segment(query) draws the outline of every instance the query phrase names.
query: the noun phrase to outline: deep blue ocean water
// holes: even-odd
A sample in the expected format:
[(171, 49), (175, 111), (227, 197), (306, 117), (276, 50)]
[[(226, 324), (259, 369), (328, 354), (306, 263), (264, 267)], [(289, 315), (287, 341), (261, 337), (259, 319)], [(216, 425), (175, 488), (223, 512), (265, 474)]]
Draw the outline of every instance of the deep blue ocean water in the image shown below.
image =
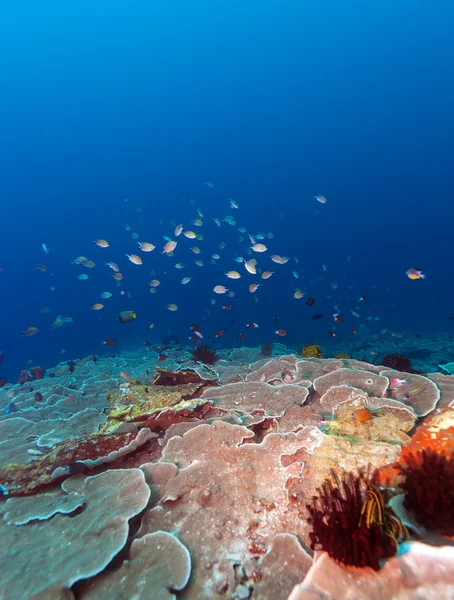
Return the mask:
[[(172, 333), (189, 344), (190, 324), (199, 323), (208, 343), (218, 328), (228, 329), (216, 346), (253, 345), (275, 339), (299, 347), (309, 340), (325, 343), (334, 328), (338, 339), (377, 332), (386, 327), (398, 332), (454, 331), (452, 278), (454, 85), (454, 9), (451, 3), (393, 0), (377, 3), (324, 1), (250, 2), (77, 1), (7, 2), (0, 7), (0, 119), (0, 200), (1, 204), (0, 271), (0, 375), (13, 382), (29, 361), (47, 368), (61, 361), (107, 351), (101, 340), (114, 336), (116, 353)], [(263, 240), (270, 251), (256, 256), (260, 269), (276, 271), (253, 295), (247, 285), (258, 280), (231, 259), (245, 255), (249, 238), (239, 243), (237, 227), (245, 227), (249, 233), (273, 232), (274, 238)], [(204, 213), (201, 243), (180, 237), (174, 258), (161, 255), (165, 235), (174, 239), (172, 221), (192, 230), (197, 207)], [(116, 285), (105, 261), (117, 261), (125, 278), (120, 287)], [(156, 245), (154, 253), (141, 254), (131, 232)], [(115, 316), (122, 310), (136, 310), (136, 321), (120, 325)], [(214, 295), (211, 288), (222, 283), (236, 292), (235, 298)], [(426, 280), (410, 281), (404, 272), (414, 266), (426, 273)], [(70, 264), (80, 254), (97, 263), (92, 270)], [(148, 293), (151, 269), (162, 283), (155, 295)], [(213, 219), (233, 215), (238, 225), (217, 227)], [(52, 331), (50, 327), (58, 314), (75, 320)], [(292, 258), (286, 265), (274, 265), (268, 257), (275, 253)], [(238, 268), (243, 278), (230, 282), (223, 273)], [(29, 325), (39, 327), (39, 333), (27, 339), (20, 336)], [(140, 253), (144, 263), (136, 267), (124, 254)], [(345, 322), (334, 327), (332, 313), (342, 313)], [(101, 237), (111, 245), (103, 250), (92, 242)], [(297, 287), (307, 294), (301, 301), (292, 297)], [(326, 206), (312, 198), (318, 193), (328, 197)], [(89, 307), (101, 301), (106, 308), (94, 313)], [(200, 258), (189, 250), (194, 244), (203, 249)], [(277, 327), (289, 331), (285, 338), (275, 337)], [(49, 272), (36, 271), (36, 263), (46, 263)], [(168, 312), (167, 303), (178, 303), (178, 312)], [(179, 284), (184, 275), (194, 277), (187, 286)], [(245, 328), (253, 320), (261, 325), (256, 331)], [(211, 265), (210, 254), (218, 252), (222, 258)], [(51, 258), (42, 253), (42, 242), (51, 249)], [(114, 294), (106, 301), (99, 299), (103, 290)], [(304, 303), (309, 295), (317, 300), (312, 308)], [(193, 265), (195, 257), (204, 259), (204, 268)], [(230, 208), (229, 197), (239, 203), (239, 210)], [(324, 319), (311, 321), (314, 313), (325, 313)], [(187, 265), (182, 271), (173, 267), (179, 260)], [(86, 282), (76, 279), (84, 271), (90, 276)], [(232, 302), (233, 310), (224, 312), (221, 305)]]

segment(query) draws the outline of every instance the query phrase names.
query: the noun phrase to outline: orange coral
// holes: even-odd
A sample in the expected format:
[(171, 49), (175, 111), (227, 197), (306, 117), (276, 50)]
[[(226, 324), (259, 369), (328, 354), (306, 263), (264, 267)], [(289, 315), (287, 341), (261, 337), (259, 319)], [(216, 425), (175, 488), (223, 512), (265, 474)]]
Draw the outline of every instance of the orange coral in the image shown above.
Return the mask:
[(431, 450), (442, 456), (449, 458), (453, 457), (454, 453), (454, 407), (449, 407), (437, 413), (418, 429), (409, 443), (402, 448), (401, 454), (398, 462), (380, 468), (375, 472), (379, 482), (383, 485), (387, 485), (391, 487), (398, 487), (402, 481), (402, 466), (413, 464), (416, 456), (421, 456), (421, 451), (427, 450)]
[(322, 358), (322, 351), (319, 345), (314, 343), (310, 343), (312, 344), (307, 344), (302, 348), (300, 353), (303, 358)]
[(410, 443), (405, 446), (402, 450), (401, 458), (403, 462), (406, 462), (406, 457), (422, 450), (430, 449), (448, 456), (452, 456), (454, 449), (454, 408), (448, 408), (443, 410), (423, 425), (417, 430)]

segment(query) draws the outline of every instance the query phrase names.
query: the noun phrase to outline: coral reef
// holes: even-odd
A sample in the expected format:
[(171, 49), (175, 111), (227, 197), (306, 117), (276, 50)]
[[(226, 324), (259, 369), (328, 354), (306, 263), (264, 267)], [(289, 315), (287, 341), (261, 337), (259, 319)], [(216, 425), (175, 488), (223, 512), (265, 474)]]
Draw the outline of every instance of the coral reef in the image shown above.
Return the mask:
[(216, 421), (212, 425), (202, 424), (170, 439), (159, 462), (142, 466), (158, 489), (158, 503), (143, 516), (139, 537), (160, 530), (175, 532), (191, 552), (197, 567), (197, 576), (191, 584), (191, 598), (214, 598), (231, 597), (240, 585), (245, 586), (250, 594), (257, 579), (261, 577), (260, 559), (266, 554), (276, 533), (300, 532), (304, 526), (299, 510), (289, 502), (285, 486), (286, 481), (300, 472), (300, 466), (296, 461), (284, 466), (281, 461), (282, 454), (290, 455), (305, 448), (310, 453), (319, 444), (323, 436), (313, 427), (306, 427), (298, 433), (277, 434), (269, 433), (260, 444), (253, 442), (254, 434), (247, 427)]
[[(412, 539), (429, 527), (436, 533), (421, 537), (426, 543), (451, 533), (449, 524), (454, 440), (454, 376), (431, 372), (421, 361), (436, 361), (428, 352), (417, 352), (412, 340), (395, 339), (391, 350), (415, 359), (415, 367), (427, 377), (370, 363), (357, 335), (352, 341), (335, 349), (336, 339), (328, 344), (332, 359), (304, 358), (277, 341), (263, 354), (261, 346), (217, 350), (214, 364), (196, 361), (188, 348), (172, 343), (164, 348), (147, 344), (137, 350), (62, 362), (28, 385), (7, 384), (0, 389), (0, 524), (5, 553), (0, 559), (0, 588), (17, 598), (100, 598), (151, 595), (168, 600), (178, 594), (189, 600), (235, 598), (286, 600), (294, 587), (294, 597), (310, 598), (314, 592), (327, 598), (390, 599), (402, 588), (400, 599), (443, 598), (454, 571), (454, 554), (446, 547), (438, 549), (412, 542), (394, 557), (401, 529), (389, 507), (385, 485), (393, 488), (392, 506), (408, 526)], [(415, 528), (394, 502), (408, 497), (408, 514), (422, 512)], [(450, 358), (434, 351), (438, 364), (448, 364)], [(379, 338), (374, 341), (379, 356), (386, 354)], [(400, 569), (408, 569), (410, 580), (404, 578)], [(344, 548), (334, 532), (340, 530)], [(10, 547), (19, 553), (18, 565)], [(306, 550), (313, 544), (315, 556)]]

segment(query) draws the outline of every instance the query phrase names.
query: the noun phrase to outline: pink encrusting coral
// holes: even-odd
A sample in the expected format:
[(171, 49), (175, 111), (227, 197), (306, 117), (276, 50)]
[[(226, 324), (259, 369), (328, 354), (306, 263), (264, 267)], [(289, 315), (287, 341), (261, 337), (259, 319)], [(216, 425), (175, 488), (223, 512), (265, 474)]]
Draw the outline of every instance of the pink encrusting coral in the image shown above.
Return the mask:
[(342, 403), (346, 402), (355, 403), (358, 408), (360, 408), (367, 404), (369, 396), (366, 392), (360, 389), (343, 384), (344, 385), (333, 385), (324, 392), (320, 399), (320, 404), (323, 411), (330, 413), (333, 415), (336, 408)]
[(389, 381), (385, 376), (361, 370), (341, 368), (324, 375), (318, 377), (314, 380), (313, 385), (315, 391), (322, 395), (333, 386), (348, 385), (359, 389), (367, 393), (372, 396), (380, 397), (384, 395), (389, 385)]
[[(324, 437), (315, 427), (308, 427), (296, 434), (269, 434), (261, 444), (243, 443), (254, 435), (245, 427), (230, 425), (219, 421), (209, 425), (201, 425), (188, 431), (181, 437), (174, 437), (169, 440), (160, 462), (156, 465), (150, 464), (143, 467), (152, 479), (161, 462), (175, 464), (178, 468), (166, 483), (158, 505), (144, 516), (139, 536), (155, 531), (177, 531), (180, 538), (194, 555), (199, 575), (191, 586), (191, 598), (216, 597), (222, 593), (233, 594), (239, 584), (253, 588), (254, 578), (259, 577), (260, 564), (257, 559), (256, 572), (247, 577), (248, 565), (252, 557), (260, 558), (268, 552), (274, 535), (278, 533), (304, 531), (304, 524), (297, 510), (289, 502), (285, 486), (287, 480), (301, 471), (297, 461), (284, 467), (281, 461), (282, 454), (290, 454), (303, 449), (311, 453)], [(235, 569), (232, 560), (240, 566)], [(246, 573), (240, 576), (239, 571)]]
[(295, 587), (287, 600), (313, 600), (320, 597), (326, 600), (446, 600), (453, 598), (454, 580), (454, 548), (445, 546), (440, 548), (435, 548), (416, 541), (405, 546), (401, 555), (390, 558), (379, 572), (368, 569), (348, 569), (337, 563), (325, 553), (321, 554), (314, 563), (304, 581)]
[(81, 597), (87, 600), (129, 600), (133, 598), (153, 598), (165, 600), (171, 600), (177, 597), (172, 592), (180, 591), (187, 585), (191, 572), (191, 557), (186, 547), (171, 533), (161, 531), (146, 535), (132, 543), (128, 558), (117, 571), (109, 575), (101, 575), (82, 587)]
[[(414, 568), (402, 556), (393, 556), (398, 538), (378, 518), (386, 512), (388, 526), (395, 524), (386, 506), (386, 483), (389, 479), (400, 493), (406, 476), (409, 497), (424, 498), (427, 490), (413, 485), (421, 466), (404, 460), (424, 446), (442, 452), (445, 462), (435, 462), (443, 473), (451, 474), (452, 412), (454, 376), (435, 374), (428, 376), (396, 372), (355, 359), (304, 359), (275, 342), (265, 358), (260, 347), (217, 350), (214, 364), (199, 363), (183, 345), (166, 345), (164, 361), (159, 360), (162, 349), (152, 347), (111, 356), (68, 361), (46, 371), (44, 378), (0, 388), (0, 531), (5, 552), (0, 558), (0, 589), (17, 598), (128, 598), (132, 596), (156, 598), (286, 600), (292, 594), (325, 593), (330, 600), (343, 598), (344, 591), (336, 588), (337, 582), (356, 599), (385, 600), (378, 590), (392, 586), (382, 573), (394, 579), (394, 587), (407, 588), (397, 568)], [(324, 538), (327, 549), (348, 547), (344, 539), (333, 540), (334, 526), (323, 529), (335, 504), (341, 523), (352, 507), (340, 503), (311, 503), (327, 480), (360, 481), (355, 507), (363, 515), (349, 523), (359, 541), (350, 554), (365, 548), (369, 561), (344, 559), (352, 564), (369, 564), (378, 569), (341, 566), (321, 552)], [(425, 563), (415, 589), (437, 589), (429, 566), (439, 560), (449, 566), (448, 552), (411, 545)], [(380, 487), (370, 487), (365, 476), (376, 471)], [(449, 514), (449, 493), (439, 505)], [(441, 593), (450, 577), (439, 574)], [(432, 487), (437, 476), (426, 473)], [(393, 379), (406, 380), (394, 388)]]
[(440, 391), (440, 400), (437, 405), (437, 409), (441, 409), (449, 407), (454, 406), (454, 377), (451, 375), (446, 375), (439, 373), (431, 373), (427, 375), (427, 378), (434, 382)]
[(309, 390), (305, 387), (293, 385), (279, 386), (274, 386), (264, 382), (247, 380), (247, 382), (242, 382), (229, 384), (216, 388), (211, 388), (204, 391), (201, 397), (210, 400), (217, 407), (236, 411), (242, 414), (250, 414), (257, 410), (263, 410), (266, 415), (282, 416), (287, 408), (294, 406), (302, 406), (305, 402), (309, 394)]
[[(433, 411), (439, 402), (441, 395), (438, 386), (428, 378), (420, 375), (390, 370), (384, 370), (380, 373), (390, 380), (389, 393), (390, 397), (397, 399), (412, 407), (418, 416), (425, 416)], [(396, 380), (400, 382), (395, 388), (392, 383)]]
[(295, 370), (295, 366), (298, 361), (297, 357), (294, 354), (289, 356), (284, 356), (273, 359), (267, 359), (259, 361), (250, 365), (250, 372), (246, 377), (246, 381), (251, 381), (268, 382), (275, 379), (281, 378), (283, 373), (288, 372), (292, 372)]

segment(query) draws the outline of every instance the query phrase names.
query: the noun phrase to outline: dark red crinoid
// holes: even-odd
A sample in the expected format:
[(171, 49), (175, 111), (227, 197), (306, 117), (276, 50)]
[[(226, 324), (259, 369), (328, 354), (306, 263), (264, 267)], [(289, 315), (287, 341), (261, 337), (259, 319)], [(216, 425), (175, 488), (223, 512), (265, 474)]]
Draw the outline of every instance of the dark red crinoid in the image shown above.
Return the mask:
[(454, 537), (454, 454), (448, 455), (428, 449), (411, 454), (405, 456), (405, 463), (399, 467), (406, 479), (402, 486), (405, 494), (404, 507), (413, 512), (419, 524), (429, 531), (433, 531), (448, 537)]
[(411, 361), (406, 357), (400, 354), (395, 353), (385, 355), (382, 361), (382, 365), (394, 370), (402, 372), (406, 372), (410, 373), (413, 372)]
[(391, 510), (385, 506), (384, 499), (379, 490), (362, 470), (359, 474), (343, 473), (341, 480), (333, 470), (331, 479), (327, 479), (317, 491), (319, 495), (313, 497), (311, 505), (307, 505), (310, 515), (308, 522), (313, 527), (310, 536), (312, 549), (326, 551), (332, 559), (347, 566), (364, 567), (371, 567), (375, 570), (380, 570), (380, 561), (396, 554), (399, 540), (405, 537), (404, 529)]
[(201, 362), (205, 364), (211, 365), (215, 363), (218, 359), (218, 357), (215, 350), (205, 345), (200, 345), (191, 350), (191, 354), (195, 361)]
[(266, 341), (268, 342), (264, 342), (261, 347), (261, 354), (264, 356), (271, 356), (272, 354), (273, 346), (272, 342)]

